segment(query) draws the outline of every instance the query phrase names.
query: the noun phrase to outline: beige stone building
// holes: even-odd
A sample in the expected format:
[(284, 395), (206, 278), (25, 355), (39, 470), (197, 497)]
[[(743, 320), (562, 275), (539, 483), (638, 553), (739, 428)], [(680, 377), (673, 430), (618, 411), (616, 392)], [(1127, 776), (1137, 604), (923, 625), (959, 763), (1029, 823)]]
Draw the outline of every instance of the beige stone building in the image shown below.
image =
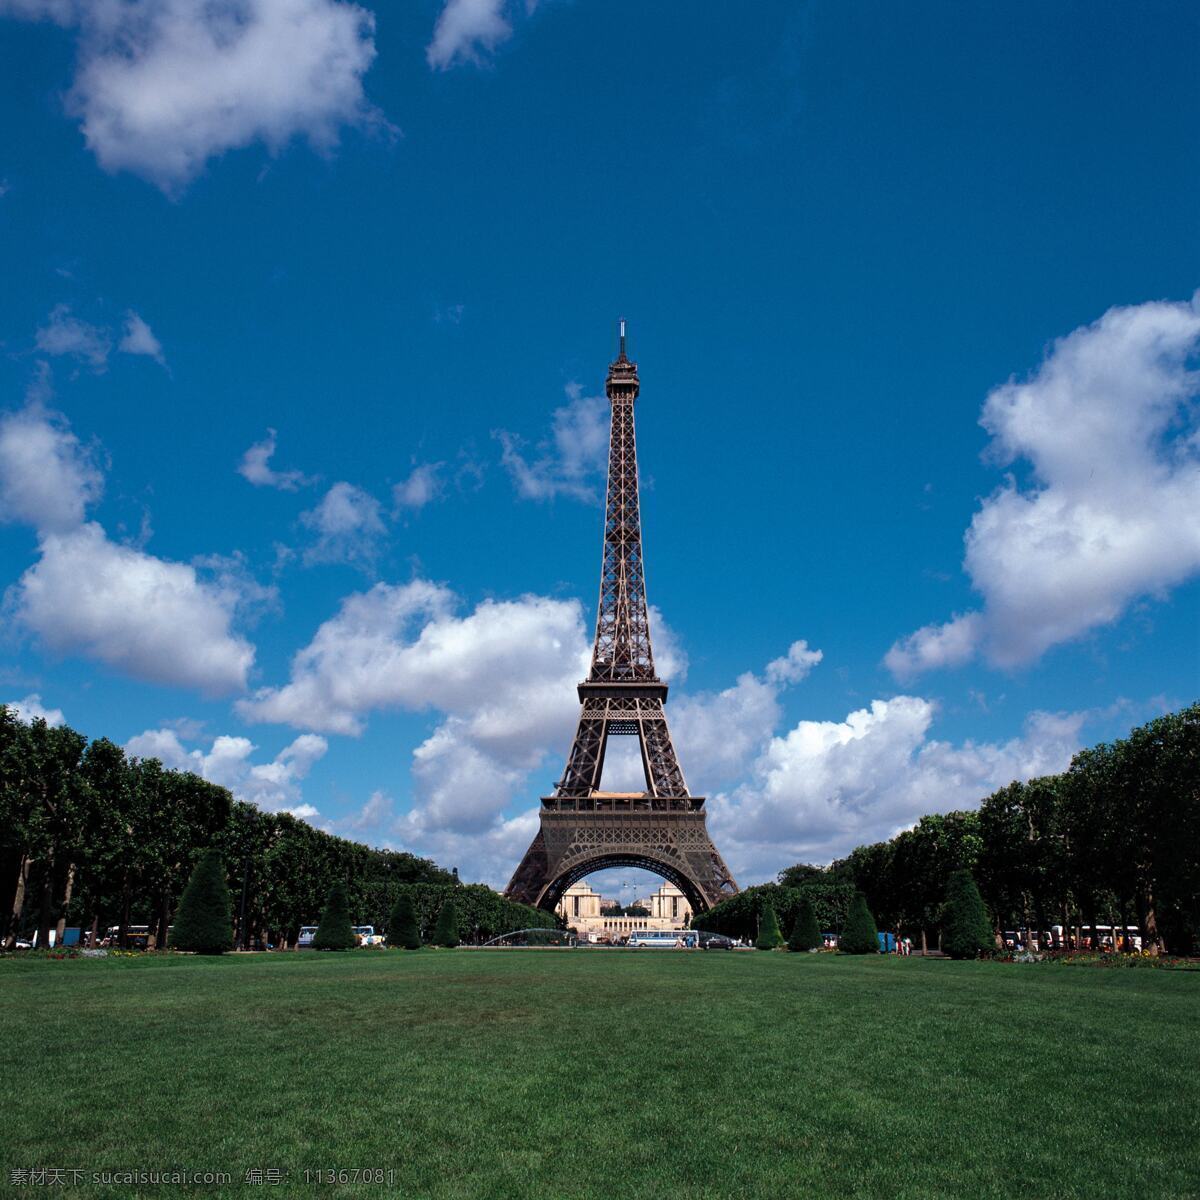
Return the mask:
[(636, 930), (667, 930), (685, 928), (692, 911), (683, 893), (667, 881), (656, 891), (645, 898), (635, 900), (629, 905), (644, 907), (650, 915), (646, 917), (606, 916), (600, 910), (620, 906), (618, 901), (602, 897), (585, 882), (579, 882), (566, 890), (555, 911), (581, 936), (617, 940)]
[(631, 906), (645, 907), (650, 913), (652, 919), (670, 922), (669, 928), (684, 928), (693, 913), (683, 893), (671, 883), (664, 881), (658, 890), (643, 899), (635, 900)]

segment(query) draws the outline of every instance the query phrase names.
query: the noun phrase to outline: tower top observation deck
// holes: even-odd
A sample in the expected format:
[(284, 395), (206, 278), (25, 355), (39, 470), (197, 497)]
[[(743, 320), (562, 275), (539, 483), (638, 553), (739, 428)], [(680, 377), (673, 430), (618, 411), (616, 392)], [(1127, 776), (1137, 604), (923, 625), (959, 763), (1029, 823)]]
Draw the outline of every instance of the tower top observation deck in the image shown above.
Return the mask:
[(632, 403), (638, 397), (640, 386), (636, 363), (627, 358), (626, 347), (626, 323), (623, 317), (619, 322), (619, 356), (609, 365), (606, 383), (606, 393), (611, 402), (621, 402)]

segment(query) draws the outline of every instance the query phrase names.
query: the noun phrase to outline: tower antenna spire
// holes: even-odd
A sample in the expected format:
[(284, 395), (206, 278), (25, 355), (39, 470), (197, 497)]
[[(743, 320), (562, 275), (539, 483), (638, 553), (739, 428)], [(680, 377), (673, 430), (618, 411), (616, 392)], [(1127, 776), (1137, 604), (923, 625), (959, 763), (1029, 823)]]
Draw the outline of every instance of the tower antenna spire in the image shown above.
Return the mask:
[(619, 320), (619, 358), (626, 358), (626, 324), (625, 320), (622, 316)]

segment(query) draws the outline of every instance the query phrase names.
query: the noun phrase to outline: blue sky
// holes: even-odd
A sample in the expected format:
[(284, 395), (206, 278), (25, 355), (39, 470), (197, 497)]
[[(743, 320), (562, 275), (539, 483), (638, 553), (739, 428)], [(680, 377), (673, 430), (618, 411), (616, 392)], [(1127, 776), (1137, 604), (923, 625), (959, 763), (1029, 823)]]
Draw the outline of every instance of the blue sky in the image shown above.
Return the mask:
[(742, 883), (891, 834), (925, 812), (969, 805), (1012, 777), (1062, 768), (1072, 751), (1195, 698), (1200, 675), (1196, 353), (1199, 336), (1197, 13), (1185, 4), (1020, 6), (776, 4), (678, 6), (482, 0), (356, 6), (338, 0), (136, 3), (0, 0), (0, 584), (5, 590), (0, 696), (204, 773), (269, 808), (287, 807), (347, 836), (414, 849), (501, 886), (536, 826), (535, 803), (559, 775), (577, 711), (572, 686), (588, 647), (599, 565), (605, 370), (624, 314), (644, 384), (638, 412), (649, 586), (683, 767)]

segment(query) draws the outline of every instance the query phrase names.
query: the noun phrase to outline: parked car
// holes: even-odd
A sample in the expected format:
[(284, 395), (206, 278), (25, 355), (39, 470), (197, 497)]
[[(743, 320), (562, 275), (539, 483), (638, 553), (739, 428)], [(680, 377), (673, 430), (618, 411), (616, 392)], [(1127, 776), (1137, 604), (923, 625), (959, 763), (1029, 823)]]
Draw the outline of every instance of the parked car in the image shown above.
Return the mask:
[(715, 932), (700, 931), (700, 947), (705, 950), (715, 949), (722, 950), (732, 950), (735, 945), (733, 939)]
[(361, 946), (381, 946), (385, 944), (385, 936), (381, 934), (376, 934), (373, 925), (359, 925), (351, 928), (357, 943)]

